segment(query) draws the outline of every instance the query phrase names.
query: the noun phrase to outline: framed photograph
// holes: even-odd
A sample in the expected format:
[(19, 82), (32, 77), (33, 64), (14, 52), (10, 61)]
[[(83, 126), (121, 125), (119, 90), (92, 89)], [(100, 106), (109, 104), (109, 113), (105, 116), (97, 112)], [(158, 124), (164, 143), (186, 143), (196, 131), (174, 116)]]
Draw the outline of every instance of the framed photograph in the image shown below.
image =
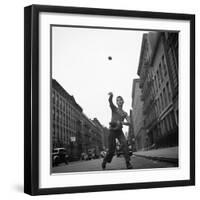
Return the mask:
[(24, 192), (33, 195), (118, 190), (163, 187), (195, 185), (195, 16), (191, 14), (164, 13), (122, 10), (36, 5), (25, 7), (24, 30), (24, 89), (25, 93), (24, 118)]

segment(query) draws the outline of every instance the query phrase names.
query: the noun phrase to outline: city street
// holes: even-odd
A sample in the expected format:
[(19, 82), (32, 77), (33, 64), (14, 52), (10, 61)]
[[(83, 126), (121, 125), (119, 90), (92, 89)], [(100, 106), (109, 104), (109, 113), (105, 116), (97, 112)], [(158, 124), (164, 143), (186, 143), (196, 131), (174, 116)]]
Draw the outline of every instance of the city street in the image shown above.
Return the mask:
[[(77, 172), (96, 171), (101, 171), (102, 169), (101, 167), (102, 159), (92, 159), (94, 160), (82, 161), (70, 162), (68, 165), (62, 164), (53, 168), (52, 171), (52, 173), (56, 173), (73, 172)], [(155, 168), (159, 168), (176, 167), (176, 165), (168, 162), (162, 162), (149, 159), (140, 157), (137, 157), (133, 155), (131, 158), (131, 164), (133, 165), (133, 169), (140, 169)], [(106, 170), (119, 170), (126, 169), (125, 162), (123, 156), (119, 157), (117, 157), (115, 156), (110, 164), (108, 163), (106, 166)]]

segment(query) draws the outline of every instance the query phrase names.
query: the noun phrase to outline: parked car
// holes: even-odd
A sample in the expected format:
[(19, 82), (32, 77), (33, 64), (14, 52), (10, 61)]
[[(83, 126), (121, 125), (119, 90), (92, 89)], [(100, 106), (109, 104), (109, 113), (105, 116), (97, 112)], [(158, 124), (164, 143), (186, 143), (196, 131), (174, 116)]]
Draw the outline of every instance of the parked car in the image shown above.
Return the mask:
[(87, 154), (83, 152), (81, 155), (81, 160), (88, 160), (88, 154)]
[(95, 159), (99, 158), (100, 154), (98, 153), (97, 152), (95, 148), (90, 148), (92, 149), (88, 149), (88, 160)]
[(88, 160), (95, 159), (95, 154), (93, 149), (89, 150), (88, 151)]
[(66, 150), (65, 148), (55, 148), (53, 149), (52, 158), (52, 162), (53, 166), (57, 166), (58, 164), (63, 163), (68, 164), (69, 160), (69, 156), (67, 155)]

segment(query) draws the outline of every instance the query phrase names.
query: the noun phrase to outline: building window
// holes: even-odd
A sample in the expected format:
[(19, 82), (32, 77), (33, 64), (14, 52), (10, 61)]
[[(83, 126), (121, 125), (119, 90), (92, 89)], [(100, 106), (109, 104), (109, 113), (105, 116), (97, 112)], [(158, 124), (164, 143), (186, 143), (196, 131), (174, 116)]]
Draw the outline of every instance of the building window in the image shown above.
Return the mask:
[(167, 73), (167, 68), (165, 58), (163, 54), (162, 59), (162, 65), (164, 70), (164, 74), (166, 77)]
[(155, 90), (157, 93), (157, 88), (158, 90), (157, 85), (157, 78), (155, 74), (154, 79), (155, 80), (154, 83)]
[(163, 81), (163, 76), (162, 71), (161, 64), (159, 64), (159, 70), (161, 81), (162, 83)]
[(162, 136), (164, 134), (163, 129), (163, 121), (160, 121), (160, 127)]
[(168, 127), (168, 131), (172, 130), (171, 129), (170, 124), (170, 119), (169, 115), (166, 116)]
[(55, 108), (53, 106), (52, 114), (53, 116), (53, 120), (55, 120)]
[(167, 134), (168, 130), (168, 127), (167, 118), (166, 116), (164, 120), (165, 127), (165, 131)]
[(160, 114), (161, 107), (160, 98), (158, 98), (158, 107), (159, 111), (158, 111)]
[(64, 123), (64, 112), (62, 112), (62, 123)]
[(163, 118), (162, 123), (163, 135), (165, 134), (165, 125), (164, 120)]
[(160, 87), (160, 76), (158, 70), (157, 71), (158, 83), (159, 89)]
[(56, 110), (55, 114), (55, 118), (58, 119), (58, 110)]
[(169, 86), (169, 82), (167, 82), (166, 84), (167, 92), (168, 100), (170, 103), (171, 99), (171, 94)]
[(163, 92), (164, 100), (164, 106), (167, 106), (168, 101), (167, 98), (165, 88), (163, 88)]
[(59, 101), (60, 109), (62, 109), (62, 99), (60, 97)]
[(158, 103), (156, 99), (155, 110), (157, 114), (158, 112), (158, 108), (157, 107)]
[(61, 117), (61, 112), (59, 112), (59, 119), (61, 122), (62, 115)]
[(52, 92), (52, 96), (53, 104), (55, 104), (55, 96), (54, 92)]
[(159, 114), (159, 99), (157, 99), (157, 114)]
[(161, 102), (161, 111), (163, 108), (163, 96), (161, 92), (160, 96)]
[(152, 85), (151, 90), (152, 88), (152, 100), (154, 95), (155, 97), (156, 92), (155, 87)]
[(58, 107), (58, 95), (56, 95), (55, 98), (55, 102)]
[(170, 128), (171, 131), (173, 128), (173, 126), (170, 114), (170, 112), (168, 116)]
[(62, 100), (62, 109), (64, 112), (64, 100)]
[(53, 135), (55, 135), (55, 124), (53, 122)]
[(171, 60), (172, 65), (175, 69), (175, 72), (178, 72), (178, 67), (176, 57), (176, 55), (172, 48), (170, 48), (169, 52)]
[(66, 106), (65, 101), (63, 101), (63, 105), (64, 103), (63, 107), (64, 113), (66, 108), (65, 104)]

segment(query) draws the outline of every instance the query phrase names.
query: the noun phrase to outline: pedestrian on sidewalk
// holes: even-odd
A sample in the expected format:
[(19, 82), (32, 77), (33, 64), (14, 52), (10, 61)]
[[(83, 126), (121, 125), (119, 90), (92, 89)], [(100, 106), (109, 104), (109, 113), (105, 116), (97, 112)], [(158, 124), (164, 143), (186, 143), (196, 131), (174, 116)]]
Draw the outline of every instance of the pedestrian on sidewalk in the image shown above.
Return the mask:
[[(109, 97), (109, 102), (112, 114), (112, 116), (109, 129), (108, 144), (108, 151), (105, 156), (102, 163), (102, 167), (103, 171), (106, 167), (106, 164), (111, 162), (115, 152), (116, 144), (116, 140), (117, 138), (120, 143), (121, 147), (125, 158), (126, 164), (127, 169), (131, 169), (133, 168), (130, 162), (130, 158), (129, 154), (128, 147), (126, 139), (122, 130), (124, 124), (125, 125), (130, 126), (130, 120), (128, 114), (122, 109), (123, 107), (124, 101), (122, 97), (120, 96), (119, 95), (116, 99), (117, 107), (114, 105), (112, 100), (113, 98), (113, 93), (111, 92), (108, 93)], [(126, 119), (126, 122), (123, 121)]]

